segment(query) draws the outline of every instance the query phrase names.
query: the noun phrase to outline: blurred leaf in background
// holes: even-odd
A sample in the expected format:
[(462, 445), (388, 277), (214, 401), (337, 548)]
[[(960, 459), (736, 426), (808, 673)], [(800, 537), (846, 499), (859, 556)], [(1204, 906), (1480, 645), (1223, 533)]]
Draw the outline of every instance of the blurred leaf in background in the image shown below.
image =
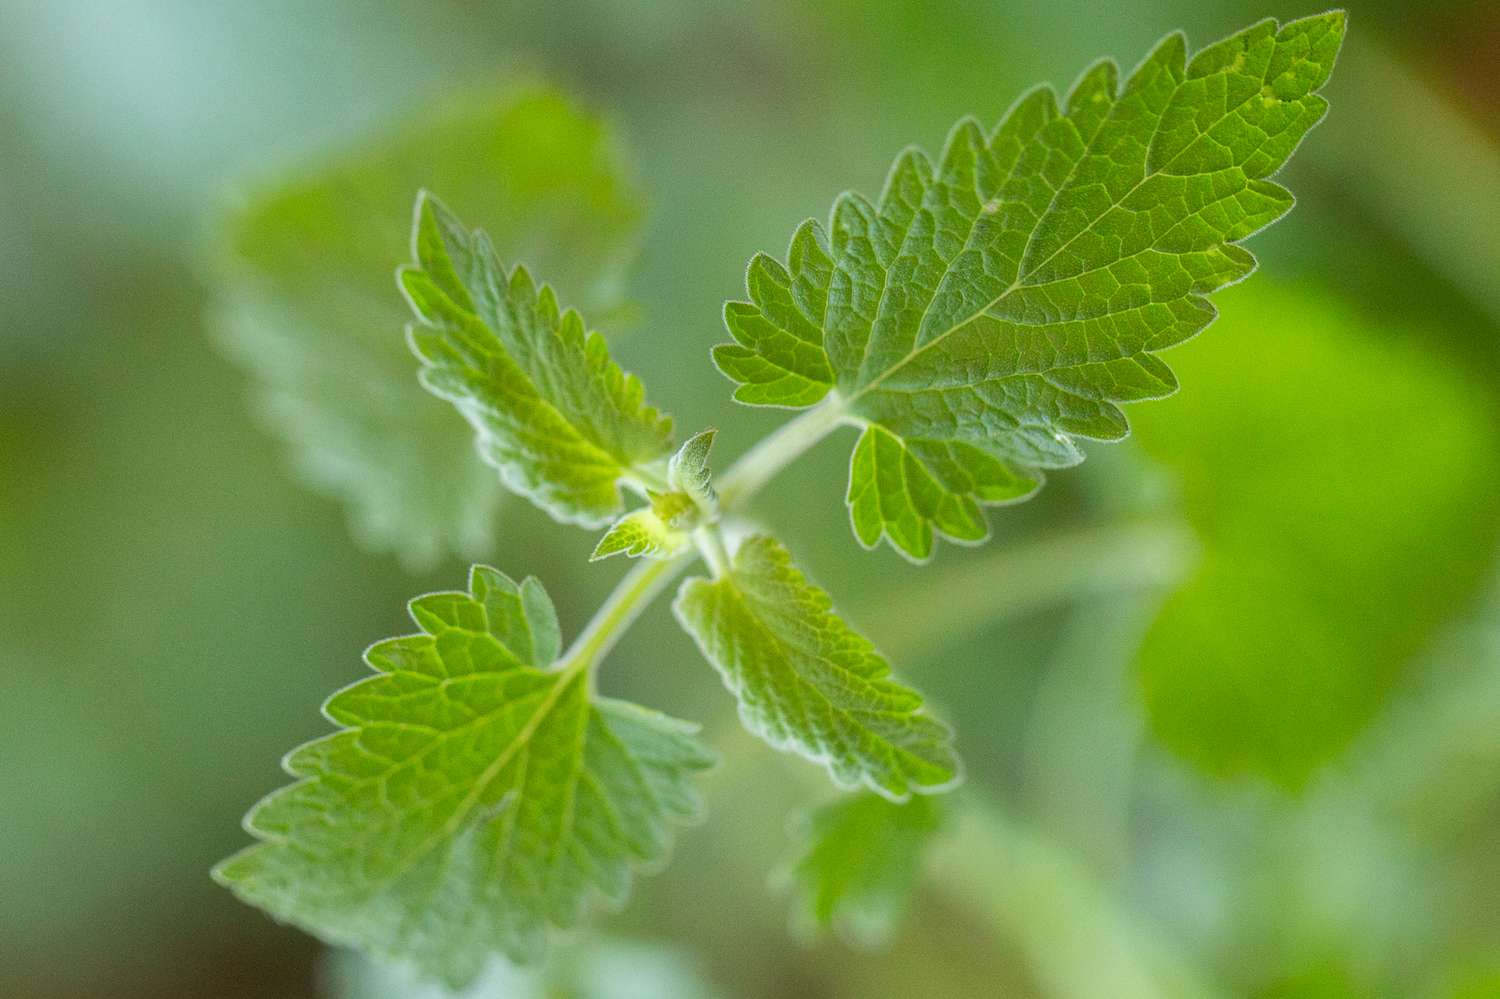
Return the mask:
[(375, 551), (394, 551), (413, 569), (428, 569), (448, 553), (478, 558), (490, 552), (502, 489), (496, 473), (479, 462), (471, 435), (451, 409), (419, 387), (403, 331), (409, 317), (395, 285), (395, 265), (409, 256), (411, 205), (417, 189), (430, 188), (492, 237), (503, 260), (524, 261), (558, 290), (564, 305), (583, 307), (592, 322), (606, 327), (625, 318), (621, 278), (635, 251), (643, 208), (620, 145), (603, 122), (549, 87), (527, 83), (444, 98), (386, 136), (247, 196), (228, 222), (214, 282), (220, 340), (257, 379), (257, 406), (274, 431), (288, 442), (300, 476), (316, 488), (345, 501), (356, 538)]
[(921, 869), (922, 851), (941, 826), (947, 802), (940, 797), (917, 795), (899, 805), (871, 792), (844, 795), (794, 819), (795, 855), (778, 878), (794, 892), (792, 928), (808, 938), (833, 929), (855, 946), (874, 947), (889, 941), (901, 924)]
[(1203, 955), (1232, 994), (1292, 996), (1463, 996), (1459, 983), (1480, 983), (1494, 969), (1500, 930), (1500, 868), (1493, 849), (1494, 814), (1500, 783), (1500, 585), (1493, 573), (1483, 595), (1436, 635), (1393, 687), (1386, 705), (1343, 755), (1320, 770), (1300, 797), (1192, 777), (1164, 753), (1149, 753), (1141, 761), (1136, 790), (1138, 833), (1134, 874), (1179, 941)]
[(1423, 346), (1420, 335), (1388, 330), (1334, 300), (1276, 288), (1244, 286), (1224, 298), (1224, 318), (1204, 337), (1175, 354), (1185, 387), (1172, 402), (1134, 411), (1141, 446), (1177, 476), (1186, 517), (1203, 542), (1202, 560), (1184, 587), (1168, 601), (1141, 651), (1142, 682), (1153, 728), (1168, 745), (1212, 774), (1260, 773), (1288, 786), (1301, 786), (1317, 766), (1345, 747), (1376, 710), (1402, 667), (1473, 590), (1492, 560), (1500, 509), (1493, 500), (1500, 482), (1500, 455), (1489, 389)]
[(423, 980), (403, 968), (377, 964), (352, 950), (331, 951), (324, 965), (325, 999), (721, 999), (725, 994), (705, 978), (695, 959), (679, 948), (633, 940), (588, 935), (555, 957), (543, 971), (521, 970), (497, 958), (474, 984), (456, 992)]

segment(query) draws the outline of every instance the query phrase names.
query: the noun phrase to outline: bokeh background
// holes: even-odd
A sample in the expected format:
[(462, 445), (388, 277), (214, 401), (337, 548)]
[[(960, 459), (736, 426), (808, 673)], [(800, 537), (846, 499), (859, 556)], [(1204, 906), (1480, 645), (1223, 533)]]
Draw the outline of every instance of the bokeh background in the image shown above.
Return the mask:
[[(279, 782), (279, 755), (327, 728), (317, 704), (362, 673), (360, 649), (406, 627), (405, 598), (461, 583), (469, 556), (545, 579), (573, 633), (624, 567), (585, 562), (594, 539), (502, 498), (472, 456), (460, 420), (412, 401), (392, 275), (417, 182), (492, 226), (610, 329), (616, 353), (687, 432), (714, 424), (724, 463), (782, 418), (737, 408), (706, 357), (752, 252), (781, 252), (794, 226), (850, 186), (873, 194), (901, 145), (935, 146), (962, 113), (992, 121), (1031, 82), (1066, 83), (1101, 53), (1131, 65), (1173, 27), (1199, 46), (1264, 16), (1298, 17), (1316, 9), (1238, 0), (787, 2), (723, 5), (674, 0), (521, 3), (320, 1), (0, 0), (0, 995), (21, 998), (436, 996), (263, 917), (208, 881), (210, 865), (245, 842), (239, 815)], [(980, 549), (945, 546), (925, 568), (855, 544), (841, 502), (850, 437), (823, 443), (757, 503), (807, 569), (956, 724), (971, 776), (893, 938), (880, 949), (791, 931), (793, 902), (768, 879), (792, 844), (782, 816), (831, 796), (819, 773), (744, 736), (720, 684), (658, 606), (604, 667), (605, 688), (703, 722), (727, 763), (705, 780), (711, 819), (682, 835), (673, 865), (561, 954), (544, 982), (500, 967), (472, 995), (807, 997), (1500, 996), (1500, 985), (1500, 212), (1500, 9), (1490, 0), (1353, 0), (1349, 41), (1327, 92), (1334, 109), (1281, 178), (1301, 199), (1292, 216), (1252, 241), (1261, 272), (1218, 297), (1220, 323), (1170, 355), (1184, 387), (1174, 399), (1132, 408), (1135, 436), (1054, 479), (1032, 503), (991, 512), (995, 540)], [(417, 423), (430, 417), (447, 450), (434, 459)], [(553, 164), (545, 151), (582, 144), (589, 158)]]

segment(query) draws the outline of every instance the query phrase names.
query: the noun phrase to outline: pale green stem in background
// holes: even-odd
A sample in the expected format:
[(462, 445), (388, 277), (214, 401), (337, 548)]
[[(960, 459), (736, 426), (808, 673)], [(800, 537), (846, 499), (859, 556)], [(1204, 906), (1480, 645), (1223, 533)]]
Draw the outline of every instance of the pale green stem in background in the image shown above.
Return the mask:
[(1179, 582), (1195, 556), (1195, 542), (1188, 530), (1174, 521), (1161, 520), (1087, 527), (1058, 533), (978, 559), (967, 560), (936, 574), (930, 569), (915, 582), (889, 591), (857, 608), (862, 621), (900, 620), (909, 626), (882, 644), (886, 651), (930, 648), (932, 644), (980, 625), (1052, 606), (1064, 599), (1087, 594), (1170, 585)]
[[(992, 925), (1000, 937), (1020, 951), (1044, 993), (1057, 999), (1210, 997), (1223, 994), (1142, 915), (1124, 908), (1075, 844), (1060, 841), (1038, 826), (1008, 818), (973, 788), (963, 791), (950, 828), (935, 844), (931, 870), (944, 895), (965, 905)], [(1160, 590), (1180, 582), (1197, 554), (1193, 537), (1179, 522), (1165, 519), (1091, 526), (1055, 534), (964, 563), (860, 606), (861, 620), (901, 620), (907, 624), (889, 642), (913, 650), (931, 649), (952, 638), (1070, 601), (1103, 595)]]
[(1002, 937), (1019, 944), (1044, 994), (1062, 999), (1201, 999), (1221, 995), (1184, 957), (1174, 952), (1141, 914), (1123, 910), (1088, 871), (1042, 835), (1012, 822), (971, 792), (932, 851), (931, 871), (947, 896), (994, 922)]
[[(1082, 854), (1034, 824), (1007, 817), (973, 786), (958, 791), (950, 827), (934, 845), (930, 875), (942, 894), (969, 909), (1021, 955), (1045, 995), (1059, 999), (1209, 999), (1225, 994), (1147, 918), (1124, 905)], [(857, 606), (855, 618), (866, 622), (899, 621), (904, 624), (879, 645), (929, 653), (913, 660), (933, 662), (930, 651), (947, 640), (1080, 598), (1154, 590), (1179, 582), (1192, 563), (1196, 547), (1188, 531), (1172, 520), (1086, 526), (1028, 542), (943, 571), (927, 570), (923, 586), (898, 590)], [(741, 747), (720, 745), (723, 761), (711, 779), (721, 786), (735, 784), (742, 769), (764, 765), (731, 711), (714, 729)], [(795, 768), (789, 775), (807, 775), (809, 793), (822, 783), (809, 768)], [(920, 600), (923, 607), (913, 614), (905, 609)]]

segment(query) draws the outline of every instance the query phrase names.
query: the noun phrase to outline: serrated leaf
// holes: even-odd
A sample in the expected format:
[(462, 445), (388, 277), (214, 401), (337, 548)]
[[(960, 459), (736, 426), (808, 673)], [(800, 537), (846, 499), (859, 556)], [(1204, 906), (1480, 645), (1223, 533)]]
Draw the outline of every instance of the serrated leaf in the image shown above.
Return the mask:
[(763, 253), (755, 256), (748, 267), (746, 285), (753, 302), (726, 302), (723, 320), (736, 343), (715, 346), (712, 356), (720, 370), (739, 384), (733, 398), (746, 404), (797, 408), (811, 405), (824, 398), (834, 385), (834, 374), (823, 345), (832, 262), (825, 247), (826, 242), (817, 223), (808, 220), (795, 233), (788, 254), (790, 270)]
[(562, 311), (551, 287), (536, 284), (523, 265), (506, 270), (485, 233), (469, 230), (433, 196), (424, 192), (418, 197), (413, 235), (414, 265), (401, 270), (400, 283), (419, 322), (410, 328), (411, 345), (422, 362), (421, 384), (454, 404), (475, 429), (482, 458), (498, 470), (504, 483), (560, 520), (592, 527), (602, 526), (622, 510), (621, 481), (638, 480), (643, 468), (666, 456), (672, 447), (671, 421), (646, 404), (642, 384), (612, 361), (602, 335), (587, 330), (577, 311)]
[(874, 548), (884, 536), (907, 557), (923, 562), (931, 556), (935, 532), (955, 541), (975, 543), (988, 538), (989, 528), (979, 505), (1016, 501), (1030, 496), (1040, 486), (1040, 472), (1028, 478), (977, 448), (960, 442), (904, 441), (874, 423), (864, 430), (852, 456), (847, 501), (855, 534), (865, 548)]
[(862, 478), (851, 481), (852, 516), (863, 541), (883, 535), (911, 557), (925, 558), (934, 531), (968, 539), (982, 533), (973, 516), (985, 498), (921, 459), (918, 447), (965, 444), (1006, 469), (1017, 499), (1042, 469), (1070, 466), (1083, 458), (1075, 439), (1119, 440), (1128, 432), (1121, 404), (1165, 396), (1177, 389), (1173, 372), (1155, 355), (1204, 329), (1217, 314), (1205, 296), (1250, 274), (1256, 262), (1238, 243), (1281, 217), (1293, 204), (1291, 193), (1270, 180), (1328, 108), (1320, 96), (1344, 36), (1344, 14), (1337, 11), (1280, 25), (1267, 19), (1188, 58), (1183, 35), (1169, 35), (1120, 87), (1114, 62), (1100, 61), (1083, 74), (1061, 105), (1046, 86), (1023, 97), (992, 132), (967, 118), (954, 128), (936, 165), (916, 148), (898, 157), (877, 204), (851, 192), (836, 201), (827, 229), (811, 220), (796, 230), (785, 267), (762, 254), (751, 261), (746, 283), (751, 302), (729, 304), (725, 321), (736, 343), (715, 350), (717, 365), (739, 385), (735, 398), (754, 405), (807, 406), (834, 392), (843, 410), (906, 445), (906, 454), (882, 475), (871, 460), (886, 438), (866, 438)]
[(793, 925), (809, 937), (834, 930), (858, 946), (877, 946), (892, 938), (908, 908), (925, 847), (942, 825), (944, 808), (938, 798), (918, 795), (899, 805), (871, 793), (842, 796), (806, 814), (797, 824), (795, 854), (785, 874), (794, 892)]
[(396, 552), (412, 568), (425, 569), (447, 554), (477, 555), (491, 547), (504, 489), (476, 455), (458, 416), (418, 385), (403, 333), (408, 314), (389, 277), (409, 245), (411, 194), (425, 184), (440, 190), (491, 234), (503, 255), (535, 265), (595, 316), (620, 313), (622, 272), (631, 259), (642, 213), (617, 141), (601, 122), (546, 86), (526, 85), (478, 92), (424, 106), (412, 121), (384, 136), (255, 188), (225, 220), (212, 276), (219, 340), (256, 378), (256, 404), (289, 447), (302, 479), (346, 504), (356, 536), (371, 549)]
[(959, 779), (959, 765), (948, 729), (927, 712), (920, 694), (892, 678), (888, 661), (832, 611), (830, 598), (794, 566), (786, 549), (770, 537), (754, 536), (741, 543), (729, 572), (717, 579), (696, 578), (685, 581), (674, 604), (676, 615), (739, 701), (740, 717), (747, 728), (776, 747), (826, 765), (836, 784), (850, 788), (863, 784), (891, 800), (903, 801), (913, 792), (930, 793), (948, 789)]
[(631, 557), (665, 558), (681, 550), (687, 541), (687, 534), (666, 524), (654, 509), (635, 510), (614, 523), (601, 539), (590, 556), (590, 561), (597, 561), (621, 553)]
[(331, 697), (324, 711), (343, 730), (293, 751), (284, 766), (299, 781), (268, 796), (247, 815), (246, 826), (261, 841), (222, 863), (214, 875), (243, 899), (332, 942), (364, 948), (384, 959), (410, 962), (455, 986), (475, 977), (495, 950), (523, 963), (539, 958), (549, 929), (575, 926), (593, 898), (616, 904), (626, 896), (633, 869), (662, 861), (670, 842), (670, 823), (696, 816), (699, 801), (688, 777), (711, 762), (690, 725), (624, 702), (591, 696), (587, 668), (551, 665), (560, 644), (553, 606), (535, 579), (518, 585), (494, 569), (474, 567), (469, 592), (436, 593), (413, 600), (410, 610), (422, 632), (378, 643), (364, 657), (377, 674)]

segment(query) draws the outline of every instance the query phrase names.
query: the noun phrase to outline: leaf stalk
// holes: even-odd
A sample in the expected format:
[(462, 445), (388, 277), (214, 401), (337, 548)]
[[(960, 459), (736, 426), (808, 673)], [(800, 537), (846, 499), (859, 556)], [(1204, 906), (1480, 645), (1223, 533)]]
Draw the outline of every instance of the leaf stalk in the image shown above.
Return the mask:
[[(592, 670), (661, 590), (691, 564), (696, 554), (703, 557), (717, 578), (729, 570), (729, 554), (716, 525), (707, 525), (695, 531), (695, 546), (667, 559), (641, 559), (617, 585), (563, 657), (561, 668), (568, 671)], [(727, 511), (746, 502), (786, 466), (840, 426), (852, 421), (835, 392), (822, 403), (781, 426), (750, 449), (721, 478), (718, 490), (721, 509)]]
[(842, 398), (834, 391), (824, 401), (784, 424), (747, 451), (724, 475), (717, 484), (721, 508), (727, 512), (746, 502), (784, 468), (840, 426), (852, 422), (853, 418), (847, 413)]

